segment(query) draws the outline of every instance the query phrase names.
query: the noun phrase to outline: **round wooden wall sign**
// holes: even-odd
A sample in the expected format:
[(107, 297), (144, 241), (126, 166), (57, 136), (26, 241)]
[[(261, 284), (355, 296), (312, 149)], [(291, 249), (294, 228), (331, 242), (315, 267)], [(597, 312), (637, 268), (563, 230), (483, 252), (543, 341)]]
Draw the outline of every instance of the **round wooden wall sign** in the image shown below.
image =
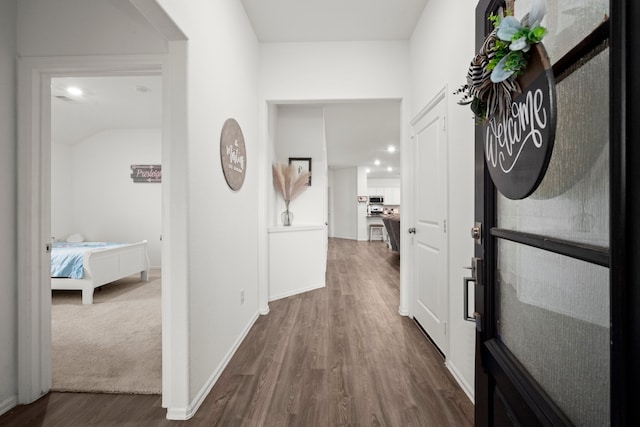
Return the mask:
[(240, 127), (237, 121), (232, 118), (228, 118), (225, 122), (222, 129), (220, 140), (220, 153), (222, 170), (226, 181), (230, 188), (237, 192), (242, 186), (245, 178), (246, 168), (246, 151), (244, 138)]
[(512, 102), (511, 111), (499, 118), (493, 117), (485, 127), (484, 149), (486, 163), (492, 179), (498, 190), (509, 199), (522, 199), (532, 194), (544, 178), (551, 156), (555, 139), (556, 123), (556, 104), (555, 83), (549, 59), (541, 42), (532, 49), (532, 55), (525, 73), (517, 79), (523, 91)]

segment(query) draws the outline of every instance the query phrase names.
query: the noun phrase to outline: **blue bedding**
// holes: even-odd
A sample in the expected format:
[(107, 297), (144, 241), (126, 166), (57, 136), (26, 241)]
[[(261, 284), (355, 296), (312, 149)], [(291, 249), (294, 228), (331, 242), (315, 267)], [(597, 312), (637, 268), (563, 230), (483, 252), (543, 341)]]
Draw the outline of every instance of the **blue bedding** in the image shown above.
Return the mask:
[(80, 279), (84, 277), (83, 260), (83, 256), (85, 252), (97, 249), (103, 249), (111, 247), (124, 245), (124, 243), (102, 242), (84, 242), (78, 243), (54, 242), (52, 246), (51, 261), (51, 278), (67, 278)]

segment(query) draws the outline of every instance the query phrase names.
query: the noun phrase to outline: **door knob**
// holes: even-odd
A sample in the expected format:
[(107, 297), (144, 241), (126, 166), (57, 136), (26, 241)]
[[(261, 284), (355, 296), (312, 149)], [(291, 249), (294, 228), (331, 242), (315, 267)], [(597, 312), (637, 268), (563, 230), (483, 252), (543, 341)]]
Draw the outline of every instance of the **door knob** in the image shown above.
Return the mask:
[(413, 227), (411, 228), (409, 228), (408, 231), (410, 234), (414, 234), (416, 233), (416, 229)]

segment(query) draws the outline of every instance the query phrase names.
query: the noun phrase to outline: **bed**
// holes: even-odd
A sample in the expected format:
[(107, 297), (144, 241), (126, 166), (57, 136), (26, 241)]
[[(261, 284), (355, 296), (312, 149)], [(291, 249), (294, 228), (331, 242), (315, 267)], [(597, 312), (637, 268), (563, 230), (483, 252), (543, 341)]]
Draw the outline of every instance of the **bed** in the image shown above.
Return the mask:
[(142, 280), (147, 281), (150, 264), (147, 252), (147, 240), (135, 243), (87, 242), (56, 242), (52, 243), (51, 262), (51, 286), (53, 290), (82, 290), (82, 304), (92, 304), (94, 289), (133, 274), (140, 273)]

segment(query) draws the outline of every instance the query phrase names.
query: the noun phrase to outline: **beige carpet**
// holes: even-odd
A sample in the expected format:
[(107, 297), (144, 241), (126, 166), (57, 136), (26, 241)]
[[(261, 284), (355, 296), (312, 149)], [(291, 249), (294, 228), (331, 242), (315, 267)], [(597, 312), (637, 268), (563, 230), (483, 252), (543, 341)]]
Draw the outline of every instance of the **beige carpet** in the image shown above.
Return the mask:
[(82, 305), (80, 291), (52, 291), (52, 352), (53, 390), (60, 391), (151, 394), (161, 394), (161, 308), (160, 291), (161, 283), (159, 271), (151, 270), (149, 282), (141, 282), (138, 274), (104, 286), (94, 291), (94, 305)]

